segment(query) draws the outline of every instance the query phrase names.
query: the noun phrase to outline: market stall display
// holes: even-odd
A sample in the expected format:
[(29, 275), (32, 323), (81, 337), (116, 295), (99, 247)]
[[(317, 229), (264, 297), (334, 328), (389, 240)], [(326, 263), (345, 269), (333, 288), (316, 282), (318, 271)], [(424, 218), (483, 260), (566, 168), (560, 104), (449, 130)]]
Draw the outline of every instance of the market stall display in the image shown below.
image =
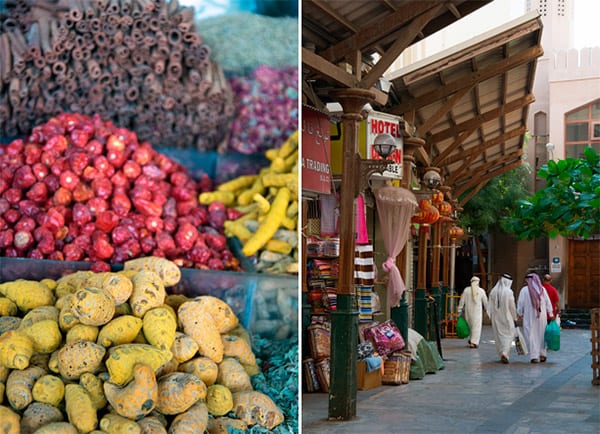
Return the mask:
[[(178, 282), (177, 265), (164, 258), (149, 257), (126, 264), (123, 271), (99, 275), (91, 271), (68, 274), (58, 279), (27, 280), (22, 279), (0, 283), (0, 294), (15, 307), (7, 317), (19, 319), (0, 335), (0, 366), (7, 400), (2, 407), (21, 413), (21, 423), (33, 430), (50, 422), (68, 421), (80, 431), (88, 432), (98, 428), (104, 429), (116, 420), (135, 425), (145, 417), (158, 417), (166, 429), (188, 423), (195, 432), (204, 432), (209, 420), (230, 414), (243, 422), (244, 428), (258, 425), (271, 430), (284, 421), (284, 415), (272, 399), (252, 386), (250, 378), (262, 372), (252, 351), (248, 333), (240, 324), (232, 308), (220, 299), (210, 296), (191, 297), (167, 295), (165, 288)], [(34, 401), (61, 410), (48, 412), (48, 418), (28, 416), (27, 409)], [(113, 294), (116, 280), (125, 285), (123, 302), (117, 305)], [(68, 339), (77, 327), (86, 329), (86, 338)], [(209, 393), (215, 385), (219, 385), (220, 393)], [(217, 375), (207, 374), (210, 365)], [(119, 326), (110, 327), (115, 322), (120, 322)]]
[(75, 261), (88, 260), (92, 262), (119, 263), (140, 256), (164, 256), (184, 267), (211, 269), (239, 270), (238, 262), (227, 248), (222, 228), (227, 216), (225, 206), (199, 206), (197, 196), (204, 189), (209, 189), (213, 182), (206, 177), (197, 182), (190, 177), (182, 165), (155, 151), (148, 142), (140, 142), (134, 132), (116, 126), (96, 116), (90, 117), (79, 114), (62, 114), (34, 128), (25, 139), (18, 139), (0, 149), (0, 163), (3, 169), (0, 182), (2, 221), (0, 236), (0, 252), (1, 256)]

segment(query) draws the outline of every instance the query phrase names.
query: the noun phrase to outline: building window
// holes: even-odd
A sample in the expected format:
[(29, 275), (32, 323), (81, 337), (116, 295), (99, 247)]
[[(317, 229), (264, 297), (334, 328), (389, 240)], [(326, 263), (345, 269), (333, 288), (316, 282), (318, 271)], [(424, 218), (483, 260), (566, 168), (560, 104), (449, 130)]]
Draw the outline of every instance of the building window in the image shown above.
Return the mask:
[(600, 154), (600, 98), (582, 107), (580, 107), (565, 114), (565, 157), (569, 158), (582, 158), (585, 148), (591, 146)]

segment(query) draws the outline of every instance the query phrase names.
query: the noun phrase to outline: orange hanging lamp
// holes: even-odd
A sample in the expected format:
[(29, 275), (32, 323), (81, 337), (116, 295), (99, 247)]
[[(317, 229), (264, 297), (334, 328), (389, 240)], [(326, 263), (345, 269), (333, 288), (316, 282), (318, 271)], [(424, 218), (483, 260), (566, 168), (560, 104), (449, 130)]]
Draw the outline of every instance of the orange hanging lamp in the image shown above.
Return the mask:
[(460, 226), (454, 225), (449, 229), (449, 235), (451, 240), (454, 241), (464, 235), (464, 231)]

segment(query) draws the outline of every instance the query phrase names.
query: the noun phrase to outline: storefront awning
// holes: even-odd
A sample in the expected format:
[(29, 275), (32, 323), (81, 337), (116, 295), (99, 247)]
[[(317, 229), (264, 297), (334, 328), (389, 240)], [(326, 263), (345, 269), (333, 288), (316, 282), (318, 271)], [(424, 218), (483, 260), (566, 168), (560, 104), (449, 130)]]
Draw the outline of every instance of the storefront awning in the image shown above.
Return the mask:
[(409, 1), (405, 0), (364, 1), (330, 0), (302, 0), (302, 46), (303, 92), (304, 102), (322, 110), (328, 99), (328, 91), (335, 88), (360, 88), (376, 90), (376, 103), (383, 105), (387, 102), (387, 94), (377, 87), (377, 83), (392, 63), (406, 48), (491, 2), (490, 0)]
[(397, 71), (387, 77), (393, 85), (385, 111), (402, 116), (415, 124), (417, 136), (426, 139), (426, 144), (417, 158), (423, 166), (440, 167), (445, 185), (452, 187), (451, 193), (454, 198), (464, 195), (461, 201), (463, 205), (491, 179), (521, 165), (523, 160), (528, 106), (534, 101), (533, 86), (537, 58), (544, 53), (540, 44), (542, 25), (538, 13), (532, 12), (468, 41)]
[(490, 180), (522, 164), (523, 159), (528, 107), (534, 100), (533, 85), (537, 60), (543, 53), (541, 46), (541, 20), (535, 11), (461, 44), (384, 77), (393, 83), (389, 95), (382, 91), (379, 80), (392, 63), (407, 47), (486, 5), (490, 1), (457, 1), (439, 2), (405, 1), (350, 2), (343, 0), (304, 0), (302, 6), (302, 32), (303, 102), (321, 109), (331, 100), (330, 91), (341, 88), (362, 88), (375, 90), (377, 97), (373, 104), (378, 111), (401, 115), (416, 126), (418, 136), (426, 140), (426, 146), (417, 153), (418, 166), (439, 166), (444, 184), (451, 187), (450, 195), (454, 198), (462, 196), (462, 206)]

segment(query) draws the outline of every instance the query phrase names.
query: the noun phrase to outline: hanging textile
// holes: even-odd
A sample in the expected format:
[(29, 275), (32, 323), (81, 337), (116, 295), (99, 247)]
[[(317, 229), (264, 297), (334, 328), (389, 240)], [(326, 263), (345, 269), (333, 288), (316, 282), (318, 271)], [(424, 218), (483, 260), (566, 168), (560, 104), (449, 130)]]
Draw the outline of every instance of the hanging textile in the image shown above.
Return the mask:
[(389, 307), (397, 306), (405, 289), (405, 285), (399, 270), (396, 265), (396, 258), (402, 250), (407, 241), (410, 231), (410, 222), (418, 203), (413, 193), (408, 189), (386, 185), (374, 191), (381, 230), (388, 259), (382, 265), (382, 269), (389, 274), (387, 297)]
[(374, 253), (373, 244), (355, 244), (354, 272), (354, 283), (356, 290), (358, 303), (359, 317), (359, 322), (370, 321), (373, 319), (372, 301), (372, 292), (376, 276), (376, 269), (374, 261)]
[(338, 216), (337, 199), (335, 194), (319, 194), (320, 214), (320, 234), (324, 237), (333, 237), (338, 235), (337, 231), (338, 229)]
[(366, 218), (365, 203), (363, 196), (359, 194), (356, 200), (356, 237), (355, 244), (361, 245), (368, 244), (369, 240), (368, 235)]

